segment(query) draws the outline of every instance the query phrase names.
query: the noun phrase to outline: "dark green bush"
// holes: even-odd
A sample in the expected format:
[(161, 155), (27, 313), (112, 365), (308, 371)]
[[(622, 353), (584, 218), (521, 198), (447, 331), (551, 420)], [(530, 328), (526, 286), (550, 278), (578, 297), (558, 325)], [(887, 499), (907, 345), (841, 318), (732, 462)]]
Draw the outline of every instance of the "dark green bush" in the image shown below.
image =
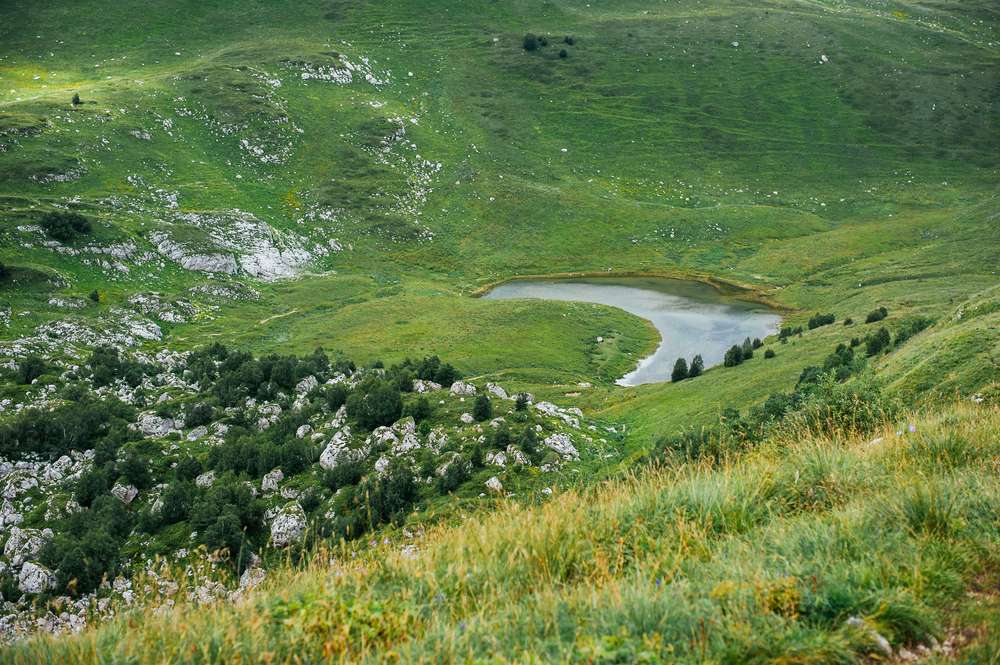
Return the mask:
[(865, 323), (872, 323), (880, 321), (884, 319), (888, 316), (888, 310), (883, 306), (872, 311), (866, 316)]
[(47, 368), (43, 359), (37, 355), (31, 354), (26, 357), (17, 364), (16, 369), (17, 379), (19, 383), (26, 385), (30, 384), (45, 373)]
[(40, 224), (44, 231), (51, 237), (62, 242), (68, 242), (83, 234), (89, 234), (92, 229), (91, 222), (84, 216), (74, 212), (54, 211), (43, 214)]
[(399, 420), (402, 414), (403, 405), (401, 394), (397, 385), (393, 382), (374, 378), (368, 378), (351, 393), (346, 402), (348, 415), (354, 419), (362, 428), (370, 430), (380, 426), (388, 426)]

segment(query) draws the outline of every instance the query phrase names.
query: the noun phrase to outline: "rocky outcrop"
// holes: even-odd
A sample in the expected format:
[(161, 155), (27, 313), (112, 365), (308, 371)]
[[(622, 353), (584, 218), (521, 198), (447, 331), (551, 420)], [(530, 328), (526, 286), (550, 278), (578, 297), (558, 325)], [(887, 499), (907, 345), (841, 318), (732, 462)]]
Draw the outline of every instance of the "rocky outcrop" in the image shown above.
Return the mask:
[(10, 536), (5, 544), (3, 554), (13, 567), (21, 566), (25, 561), (35, 558), (45, 544), (52, 536), (52, 530), (22, 529), (15, 526), (10, 529)]

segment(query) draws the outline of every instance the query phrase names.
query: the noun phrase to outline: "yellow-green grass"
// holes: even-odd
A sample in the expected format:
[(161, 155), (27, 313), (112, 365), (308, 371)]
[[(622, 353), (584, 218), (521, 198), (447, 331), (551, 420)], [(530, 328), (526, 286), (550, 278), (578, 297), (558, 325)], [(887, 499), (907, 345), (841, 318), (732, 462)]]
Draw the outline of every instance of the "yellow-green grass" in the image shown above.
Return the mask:
[[(560, 491), (536, 504), (498, 502), (494, 513), (473, 516), (460, 524), (433, 527), (418, 541), (416, 558), (400, 555), (400, 539), (352, 558), (344, 552), (324, 551), (303, 568), (272, 572), (267, 583), (241, 600), (196, 608), (182, 602), (171, 611), (137, 610), (103, 626), (67, 638), (37, 637), (1, 652), (6, 663), (435, 662), (748, 662), (859, 663), (878, 652), (872, 629), (899, 648), (954, 637), (971, 655), (988, 653), (1000, 621), (995, 590), (1000, 567), (996, 458), (1000, 451), (1000, 411), (964, 402), (920, 410), (872, 435), (820, 435), (788, 430), (752, 452), (716, 465), (692, 464), (649, 470), (587, 490)], [(860, 617), (865, 627), (851, 627), (849, 617)]]

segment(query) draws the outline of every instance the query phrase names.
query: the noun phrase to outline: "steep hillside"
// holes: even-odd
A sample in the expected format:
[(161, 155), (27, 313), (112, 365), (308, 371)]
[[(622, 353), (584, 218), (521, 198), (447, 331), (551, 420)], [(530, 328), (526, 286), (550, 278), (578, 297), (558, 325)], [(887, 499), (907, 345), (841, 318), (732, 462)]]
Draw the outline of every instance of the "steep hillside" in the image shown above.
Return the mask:
[(1000, 417), (996, 409), (960, 405), (913, 416), (900, 432), (891, 426), (871, 437), (815, 436), (801, 430), (785, 431), (751, 455), (718, 464), (695, 461), (668, 466), (584, 492), (560, 491), (531, 508), (510, 503), (488, 516), (430, 530), (412, 546), (393, 541), (351, 561), (325, 551), (306, 566), (282, 572), (236, 602), (148, 611), (65, 640), (42, 638), (6, 651), (12, 663), (101, 662), (420, 662), (723, 662), (853, 663), (868, 655), (872, 662), (987, 662), (996, 651), (1000, 609), (997, 596), (996, 462)]

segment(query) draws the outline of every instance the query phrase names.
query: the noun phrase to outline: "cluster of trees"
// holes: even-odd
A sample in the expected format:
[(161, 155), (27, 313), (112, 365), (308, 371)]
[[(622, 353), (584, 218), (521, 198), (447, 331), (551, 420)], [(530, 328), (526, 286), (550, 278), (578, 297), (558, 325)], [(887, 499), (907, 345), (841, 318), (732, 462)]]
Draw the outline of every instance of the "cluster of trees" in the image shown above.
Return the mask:
[(857, 356), (849, 346), (841, 344), (824, 361), (823, 365), (804, 368), (793, 391), (774, 393), (763, 403), (744, 412), (732, 407), (724, 409), (717, 423), (713, 426), (683, 430), (659, 439), (653, 453), (653, 459), (664, 461), (708, 458), (718, 460), (760, 442), (773, 430), (792, 419), (796, 419), (806, 426), (834, 428), (843, 427), (858, 428), (875, 427), (894, 405), (882, 396), (880, 385), (874, 381), (857, 379), (865, 367), (865, 358)]
[(99, 346), (94, 349), (86, 364), (94, 387), (101, 387), (109, 385), (118, 380), (124, 380), (128, 385), (135, 387), (141, 384), (144, 376), (155, 374), (158, 369), (153, 366), (122, 358), (117, 348), (110, 346)]
[(794, 336), (802, 336), (803, 332), (802, 326), (793, 327), (789, 326), (783, 326), (779, 331), (778, 338), (781, 343), (786, 343), (788, 338)]
[(751, 341), (748, 336), (741, 345), (733, 345), (726, 353), (724, 359), (724, 366), (729, 367), (736, 366), (753, 357), (753, 353), (755, 349), (759, 349), (762, 345), (761, 339), (755, 339)]
[(68, 396), (74, 399), (47, 411), (37, 408), (26, 409), (0, 425), (0, 449), (8, 456), (19, 457), (33, 452), (54, 459), (73, 450), (99, 449), (106, 445), (119, 445), (135, 435), (127, 430), (127, 425), (135, 420), (135, 410), (111, 396), (99, 399), (89, 394)]
[(678, 358), (672, 371), (671, 378), (671, 382), (678, 382), (690, 378), (694, 378), (701, 375), (704, 370), (704, 363), (701, 355), (699, 354), (694, 356), (689, 366), (684, 358)]
[(817, 313), (808, 320), (808, 329), (812, 330), (824, 326), (833, 324), (835, 321), (835, 315), (831, 313), (825, 314)]
[(41, 218), (40, 223), (43, 230), (53, 239), (63, 242), (68, 242), (80, 235), (92, 233), (92, 226), (90, 220), (79, 213), (62, 211), (46, 212)]
[(866, 336), (865, 340), (866, 350), (866, 355), (870, 357), (877, 355), (890, 348), (891, 342), (891, 337), (889, 331), (885, 326), (881, 326), (877, 331)]
[(884, 319), (888, 316), (888, 310), (884, 306), (880, 306), (880, 307), (868, 313), (866, 317), (865, 323), (872, 323), (880, 321)]
[[(524, 50), (531, 52), (536, 51), (549, 45), (549, 38), (543, 35), (541, 36), (530, 33), (526, 33), (523, 38), (522, 43)], [(571, 36), (565, 36), (561, 42), (566, 46), (571, 46), (575, 44), (575, 38)], [(558, 54), (560, 58), (564, 59), (568, 57), (569, 53), (566, 48), (561, 48)]]
[[(198, 396), (157, 405), (157, 413), (182, 418), (187, 428), (209, 424), (221, 416), (228, 427), (220, 442), (193, 455), (189, 450), (166, 449), (163, 441), (145, 438), (129, 426), (136, 420), (136, 410), (110, 397), (97, 397), (78, 382), (64, 395), (71, 400), (49, 411), (29, 409), (0, 425), (0, 449), (13, 455), (40, 454), (54, 458), (73, 450), (95, 449), (94, 464), (72, 484), (72, 494), (82, 510), (48, 521), (56, 535), (45, 547), (39, 560), (58, 571), (58, 593), (85, 594), (119, 573), (126, 558), (122, 551), (130, 537), (140, 533), (149, 554), (168, 553), (181, 533), (186, 544), (192, 532), (198, 545), (227, 552), (237, 572), (268, 540), (263, 499), (255, 497), (252, 489), (266, 473), (279, 468), (288, 477), (315, 472), (315, 483), (292, 485), (301, 491), (298, 500), (318, 534), (351, 539), (406, 516), (426, 492), (453, 493), (483, 467), (488, 450), (505, 451), (513, 443), (536, 464), (554, 454), (540, 444), (524, 395), (519, 395), (507, 424), (489, 430), (486, 440), (458, 448), (440, 476), (441, 456), (427, 447), (415, 452), (420, 477), (438, 478), (426, 488), (414, 479), (414, 470), (397, 461), (381, 473), (369, 473), (368, 461), (344, 461), (331, 471), (319, 471), (315, 465), (323, 446), (309, 437), (299, 438), (296, 431), (319, 415), (345, 406), (352, 425), (363, 430), (394, 423), (404, 413), (413, 415), (423, 433), (429, 432), (433, 409), (426, 396), (408, 395), (414, 377), (447, 384), (461, 377), (454, 368), (435, 357), (407, 361), (387, 369), (378, 362), (354, 388), (346, 383), (324, 384), (328, 379), (356, 368), (347, 358), (330, 359), (321, 349), (302, 357), (273, 355), (256, 358), (216, 343), (191, 354), (183, 370), (189, 380), (198, 382)], [(122, 379), (135, 385), (160, 369), (132, 362), (110, 347), (96, 349), (79, 375), (100, 387)], [(298, 382), (312, 374), (320, 384), (263, 431), (248, 411), (230, 408), (251, 397), (290, 405)], [(157, 499), (126, 504), (110, 493), (115, 484), (135, 486), (145, 498), (158, 491)], [(477, 396), (472, 413), (480, 422), (492, 419), (494, 403), (487, 394)], [(215, 482), (199, 487), (196, 478), (209, 471)], [(368, 458), (377, 459), (382, 452), (377, 444)], [(319, 519), (331, 510), (334, 519)]]

